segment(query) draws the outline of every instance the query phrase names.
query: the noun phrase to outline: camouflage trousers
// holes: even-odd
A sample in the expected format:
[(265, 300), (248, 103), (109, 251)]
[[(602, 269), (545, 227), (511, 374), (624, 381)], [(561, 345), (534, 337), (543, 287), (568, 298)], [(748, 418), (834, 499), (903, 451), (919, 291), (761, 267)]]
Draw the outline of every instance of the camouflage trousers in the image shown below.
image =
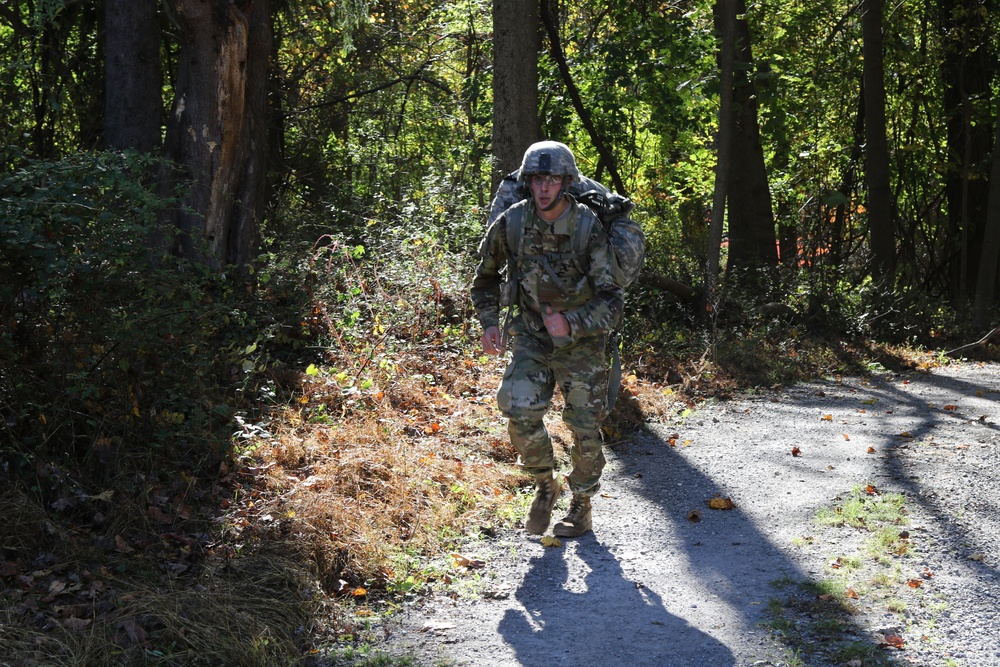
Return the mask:
[(531, 332), (517, 326), (513, 341), (513, 356), (506, 370), (497, 395), (499, 409), (508, 419), (508, 430), (511, 442), (519, 455), (522, 468), (532, 475), (556, 469), (551, 439), (542, 419), (550, 409), (555, 387), (558, 383), (565, 404), (561, 417), (574, 436), (571, 457), (573, 468), (567, 479), (573, 494), (591, 496), (597, 493), (601, 474), (606, 462), (603, 452), (600, 423), (606, 415), (608, 380), (608, 366), (605, 354), (606, 336), (590, 336), (556, 347), (546, 332)]

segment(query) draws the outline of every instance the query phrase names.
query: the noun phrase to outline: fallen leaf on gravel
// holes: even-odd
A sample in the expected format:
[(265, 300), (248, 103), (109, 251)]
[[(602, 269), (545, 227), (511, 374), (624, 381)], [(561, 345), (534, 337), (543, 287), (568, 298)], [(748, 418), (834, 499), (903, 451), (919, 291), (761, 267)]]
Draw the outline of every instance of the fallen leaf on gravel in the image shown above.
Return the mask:
[(542, 546), (547, 547), (551, 547), (558, 548), (562, 546), (561, 541), (557, 537), (553, 536), (544, 536), (540, 539)]
[(367, 590), (362, 587), (357, 587), (351, 591), (351, 595), (355, 597), (362, 597), (367, 595)]
[(943, 409), (947, 411), (954, 411), (958, 409), (958, 406), (953, 404), (947, 404), (949, 405), (945, 405)]
[(470, 569), (477, 569), (485, 567), (485, 561), (457, 553), (451, 553), (455, 566), (458, 567)]
[(846, 441), (850, 441), (850, 437), (849, 435), (845, 433), (846, 434), (842, 434), (845, 440)]
[(832, 414), (827, 414), (822, 417), (822, 420), (828, 421), (832, 421)]
[(925, 579), (929, 579), (933, 577), (934, 573), (928, 569), (926, 567), (925, 570), (921, 572), (921, 576)]
[(859, 594), (852, 588), (848, 588), (846, 592), (845, 593), (845, 597), (852, 599), (859, 599)]
[(870, 484), (865, 487), (865, 492), (869, 495), (878, 495), (879, 493), (878, 489), (874, 486)]
[(690, 522), (695, 523), (699, 522), (701, 519), (701, 512), (697, 510), (693, 510), (688, 513), (687, 517)]
[(904, 641), (902, 637), (898, 635), (885, 635), (883, 645), (890, 647), (898, 648), (902, 648), (904, 645)]
[(904, 431), (899, 434), (900, 437), (907, 438), (911, 438), (912, 436), (908, 431)]
[(912, 588), (920, 588), (923, 582), (919, 579), (910, 579), (907, 581), (907, 585)]
[(715, 496), (708, 500), (708, 505), (711, 509), (724, 510), (732, 510), (735, 506), (734, 502), (728, 497)]
[(876, 451), (874, 447), (869, 446), (867, 450), (867, 453), (872, 454), (876, 453)]
[(825, 601), (829, 601), (833, 599), (833, 595), (831, 594), (819, 594), (821, 595), (817, 595), (817, 599)]
[(801, 452), (800, 448), (796, 446), (797, 447), (793, 447), (791, 451), (791, 455), (794, 457), (800, 456)]

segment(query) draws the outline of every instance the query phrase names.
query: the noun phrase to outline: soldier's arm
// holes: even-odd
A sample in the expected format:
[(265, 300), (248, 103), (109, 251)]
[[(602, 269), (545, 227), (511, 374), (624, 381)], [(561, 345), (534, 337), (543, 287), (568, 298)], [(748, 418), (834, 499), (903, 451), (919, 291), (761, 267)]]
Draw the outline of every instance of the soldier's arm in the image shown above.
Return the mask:
[(590, 276), (594, 289), (594, 296), (590, 301), (565, 313), (574, 336), (588, 335), (608, 332), (621, 314), (624, 306), (622, 290), (613, 280), (611, 251), (606, 240), (605, 232), (601, 223), (595, 223), (588, 247), (590, 258)]
[(505, 265), (507, 254), (506, 250), (505, 217), (501, 217), (489, 225), (479, 247), (479, 262), (470, 292), (476, 314), (484, 330), (499, 325), (499, 310), (500, 288), (502, 281), (501, 271)]

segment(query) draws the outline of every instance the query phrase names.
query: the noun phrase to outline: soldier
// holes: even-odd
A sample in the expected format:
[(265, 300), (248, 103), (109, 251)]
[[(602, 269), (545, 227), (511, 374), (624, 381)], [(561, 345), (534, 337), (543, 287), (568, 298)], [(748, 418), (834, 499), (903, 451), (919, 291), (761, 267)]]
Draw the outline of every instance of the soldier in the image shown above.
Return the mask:
[[(591, 497), (597, 493), (605, 461), (599, 424), (607, 414), (608, 366), (605, 354), (608, 332), (624, 308), (621, 290), (613, 281), (611, 252), (606, 241), (604, 227), (593, 220), (582, 257), (574, 248), (574, 233), (582, 217), (596, 215), (569, 193), (580, 185), (580, 175), (570, 148), (558, 142), (544, 141), (531, 145), (525, 152), (517, 179), (530, 190), (531, 197), (515, 203), (489, 225), (479, 249), (480, 261), (470, 293), (484, 331), (482, 338), (483, 351), (493, 356), (505, 352), (508, 330), (512, 337), (512, 355), (497, 395), (499, 409), (508, 419), (508, 432), (525, 471), (534, 475), (536, 492), (524, 525), (529, 534), (543, 534), (549, 526), (551, 514), (561, 492), (550, 437), (543, 422), (558, 383), (566, 404), (561, 416), (573, 435), (572, 470), (566, 478), (573, 495), (568, 514), (553, 527), (554, 535), (573, 538), (591, 530)], [(515, 314), (501, 330), (500, 306), (511, 305)], [(510, 247), (510, 229), (522, 230), (518, 249)]]

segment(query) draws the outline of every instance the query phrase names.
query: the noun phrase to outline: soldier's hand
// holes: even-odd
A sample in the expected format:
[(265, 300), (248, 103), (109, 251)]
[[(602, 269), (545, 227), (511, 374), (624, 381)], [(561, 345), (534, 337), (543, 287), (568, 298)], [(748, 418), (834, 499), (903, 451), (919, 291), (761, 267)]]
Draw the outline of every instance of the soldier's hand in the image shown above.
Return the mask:
[(483, 350), (487, 355), (496, 356), (502, 353), (501, 347), (502, 341), (500, 329), (496, 326), (491, 326), (485, 330), (481, 340)]
[(560, 312), (553, 312), (550, 306), (546, 306), (543, 319), (544, 325), (550, 336), (557, 337), (565, 337), (569, 335), (570, 331), (570, 326), (568, 321), (564, 314)]

